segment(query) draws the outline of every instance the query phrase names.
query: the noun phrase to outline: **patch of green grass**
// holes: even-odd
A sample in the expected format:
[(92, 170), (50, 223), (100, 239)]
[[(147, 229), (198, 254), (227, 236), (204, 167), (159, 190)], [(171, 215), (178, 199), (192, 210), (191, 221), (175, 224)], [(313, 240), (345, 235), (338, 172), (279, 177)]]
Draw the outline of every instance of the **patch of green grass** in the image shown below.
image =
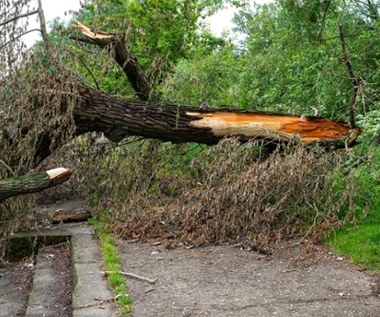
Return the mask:
[[(353, 190), (346, 200), (355, 206), (355, 215), (358, 221), (355, 225), (348, 224), (342, 228), (333, 231), (327, 241), (335, 253), (346, 256), (353, 262), (371, 270), (380, 271), (380, 185), (379, 181), (380, 177), (380, 148), (376, 147), (368, 148), (364, 147), (356, 152), (357, 157), (364, 157), (363, 164), (351, 170), (350, 177), (345, 177), (344, 174), (339, 174), (337, 179), (340, 181), (340, 185), (351, 184)], [(336, 190), (345, 190), (346, 186), (341, 186)], [(362, 217), (365, 210), (369, 211), (366, 217)]]
[(330, 236), (327, 241), (335, 253), (346, 256), (353, 262), (371, 270), (380, 271), (380, 207), (372, 210), (362, 222), (356, 226), (349, 226), (339, 230), (335, 230)]
[(130, 316), (132, 303), (131, 299), (128, 295), (125, 283), (125, 277), (119, 273), (122, 270), (119, 257), (117, 251), (117, 242), (115, 238), (111, 235), (108, 232), (106, 225), (102, 222), (92, 219), (91, 224), (95, 226), (96, 232), (98, 233), (101, 243), (101, 249), (103, 256), (103, 260), (107, 271), (113, 272), (107, 275), (107, 279), (109, 284), (117, 298), (117, 303), (119, 307), (119, 310), (122, 316)]

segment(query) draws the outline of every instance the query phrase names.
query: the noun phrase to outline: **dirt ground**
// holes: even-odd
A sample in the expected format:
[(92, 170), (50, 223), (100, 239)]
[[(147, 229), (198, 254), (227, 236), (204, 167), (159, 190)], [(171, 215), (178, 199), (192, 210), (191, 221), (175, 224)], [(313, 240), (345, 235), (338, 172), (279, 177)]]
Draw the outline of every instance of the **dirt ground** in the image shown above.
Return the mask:
[[(27, 308), (29, 293), (31, 289), (33, 276), (33, 261), (30, 257), (18, 263), (13, 263), (3, 266), (0, 270), (0, 306), (2, 307), (2, 311), (0, 311), (0, 317), (6, 317), (8, 314), (6, 307), (12, 312), (12, 316), (24, 316)], [(3, 314), (7, 312), (7, 315)]]
[(317, 248), (310, 257), (303, 261), (294, 262), (292, 250), (284, 250), (275, 256), (268, 256), (230, 246), (210, 246), (202, 248), (187, 249), (183, 248), (169, 249), (162, 245), (131, 243), (120, 241), (119, 248), (124, 270), (152, 279), (157, 279), (156, 283), (152, 284), (129, 278), (127, 284), (133, 303), (132, 309), (134, 317), (163, 316), (167, 317), (190, 316), (234, 317), (267, 316), (330, 316), (380, 317), (380, 275), (366, 272), (349, 263), (346, 259), (332, 255), (325, 247)]
[(54, 296), (52, 296), (52, 300), (47, 308), (51, 315), (45, 317), (72, 317), (72, 276), (70, 252), (70, 247), (68, 242), (50, 246), (46, 246), (38, 253), (49, 260), (49, 266), (53, 269), (56, 282), (55, 281)]

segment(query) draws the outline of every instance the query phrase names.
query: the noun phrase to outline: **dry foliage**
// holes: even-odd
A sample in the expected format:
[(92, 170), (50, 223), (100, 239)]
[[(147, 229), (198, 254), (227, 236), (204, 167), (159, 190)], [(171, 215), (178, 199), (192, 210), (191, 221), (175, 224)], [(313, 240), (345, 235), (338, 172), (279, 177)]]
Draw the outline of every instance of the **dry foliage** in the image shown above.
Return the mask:
[[(98, 170), (91, 176), (97, 179), (100, 190), (93, 193), (93, 197), (101, 212), (108, 210), (107, 214), (116, 233), (128, 239), (146, 240), (168, 238), (187, 245), (219, 244), (232, 243), (259, 249), (263, 249), (285, 237), (294, 237), (305, 236), (319, 240), (332, 227), (345, 222), (338, 217), (338, 213), (347, 201), (347, 197), (333, 195), (331, 182), (327, 176), (335, 168), (339, 158), (335, 153), (326, 153), (319, 149), (313, 149), (292, 145), (268, 155), (261, 153), (262, 148), (253, 143), (239, 144), (236, 140), (230, 139), (222, 142), (216, 147), (204, 148), (196, 153), (195, 145), (170, 146), (154, 141), (138, 142), (111, 152), (102, 163), (97, 160)], [(109, 173), (102, 172), (102, 167)]]
[[(77, 101), (76, 85), (77, 79), (65, 70), (68, 63), (67, 53), (59, 48), (59, 44), (49, 43), (50, 50), (46, 49), (48, 43), (41, 43), (31, 51), (27, 49), (22, 41), (22, 36), (27, 30), (27, 21), (24, 17), (21, 21), (15, 17), (35, 10), (28, 0), (5, 2), (4, 6), (0, 6), (0, 22), (6, 23), (0, 26), (0, 164), (0, 179), (33, 173), (36, 166), (40, 163), (42, 156), (37, 149), (39, 144), (44, 144), (47, 151), (52, 151), (72, 138), (74, 130), (74, 125), (72, 117), (72, 108)], [(30, 195), (11, 199), (0, 205), (0, 238), (15, 230), (34, 224), (35, 219), (32, 209), (34, 197)]]

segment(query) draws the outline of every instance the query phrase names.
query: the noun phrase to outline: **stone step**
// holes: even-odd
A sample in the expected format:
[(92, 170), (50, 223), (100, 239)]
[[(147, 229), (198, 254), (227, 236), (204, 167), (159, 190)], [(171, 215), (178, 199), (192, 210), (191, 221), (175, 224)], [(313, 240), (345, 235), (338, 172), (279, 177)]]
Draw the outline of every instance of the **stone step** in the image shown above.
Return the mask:
[(74, 281), (73, 300), (73, 317), (116, 317), (117, 315), (112, 293), (109, 289), (106, 280), (101, 273), (102, 272), (100, 253), (98, 241), (94, 239), (91, 235), (75, 235), (71, 237)]
[[(32, 237), (50, 237), (54, 236), (65, 237), (70, 240), (71, 251), (73, 296), (72, 298), (73, 317), (117, 317), (117, 309), (113, 299), (113, 293), (108, 287), (107, 282), (100, 271), (103, 271), (101, 254), (98, 240), (92, 236), (92, 228), (86, 224), (64, 224), (58, 229), (41, 229), (20, 233), (15, 235), (16, 239)], [(33, 317), (50, 316), (49, 311), (47, 309), (54, 297), (57, 281), (56, 274), (49, 264), (49, 259), (44, 255), (39, 254), (36, 258), (36, 262), (32, 288), (25, 317)], [(5, 304), (1, 305), (3, 301), (7, 303), (7, 307), (15, 304), (5, 297), (1, 295), (0, 306), (5, 308)], [(0, 317), (3, 311), (7, 317), (14, 315), (9, 308), (5, 310), (0, 309)]]

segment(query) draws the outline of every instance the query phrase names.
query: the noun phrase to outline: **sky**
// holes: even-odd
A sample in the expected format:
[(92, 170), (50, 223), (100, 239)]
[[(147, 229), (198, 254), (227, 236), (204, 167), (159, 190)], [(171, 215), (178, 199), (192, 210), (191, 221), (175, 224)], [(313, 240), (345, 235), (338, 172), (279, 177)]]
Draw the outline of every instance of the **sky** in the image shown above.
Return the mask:
[[(42, 4), (45, 16), (47, 23), (58, 17), (64, 20), (69, 20), (70, 16), (68, 15), (65, 16), (65, 12), (72, 10), (77, 11), (80, 7), (80, 0), (42, 0)], [(212, 17), (208, 17), (207, 21), (210, 25), (211, 31), (216, 35), (221, 35), (221, 33), (227, 31), (227, 32), (232, 31), (233, 25), (231, 21), (233, 17), (235, 11), (230, 8), (228, 8), (218, 12), (217, 14)], [(24, 39), (25, 43), (30, 47), (34, 42), (40, 38), (40, 34), (36, 31), (25, 36)], [(29, 21), (29, 29), (38, 28), (39, 26), (36, 17), (32, 17)], [(269, 2), (274, 0), (256, 0), (252, 1), (260, 4)], [(37, 8), (37, 0), (32, 0), (36, 3)]]

